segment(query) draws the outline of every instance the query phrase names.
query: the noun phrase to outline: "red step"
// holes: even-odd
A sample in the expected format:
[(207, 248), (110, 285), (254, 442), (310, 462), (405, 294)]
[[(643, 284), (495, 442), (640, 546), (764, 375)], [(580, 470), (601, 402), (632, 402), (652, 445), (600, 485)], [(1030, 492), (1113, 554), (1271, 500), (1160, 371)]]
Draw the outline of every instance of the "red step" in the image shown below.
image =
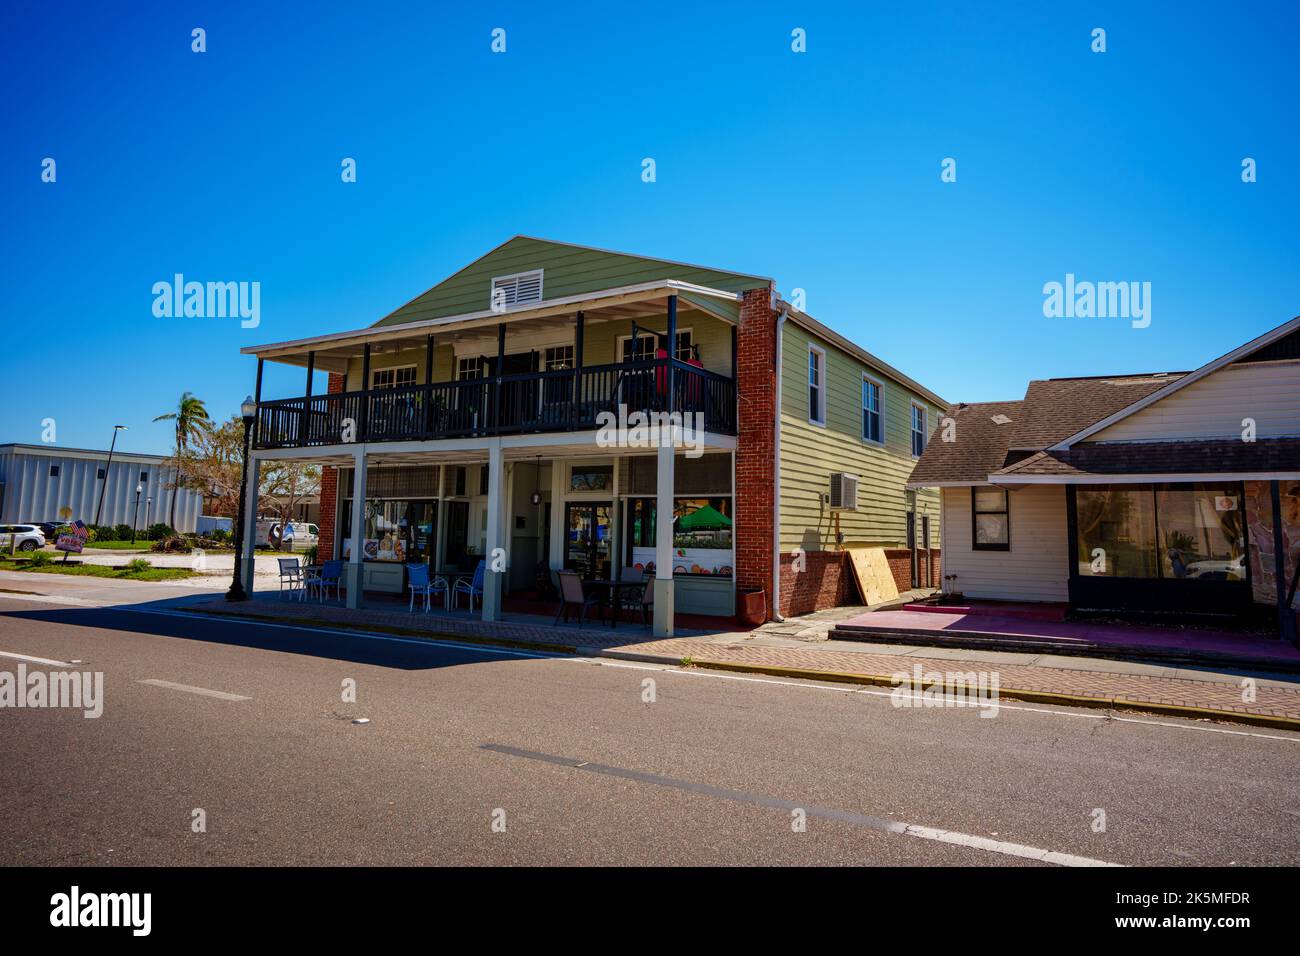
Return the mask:
[(903, 610), (931, 613), (938, 613), (968, 616), (982, 616), (1045, 621), (1061, 621), (1065, 619), (1066, 606), (1054, 604), (1025, 604), (986, 602), (974, 602), (966, 604), (940, 604), (912, 603), (903, 606)]

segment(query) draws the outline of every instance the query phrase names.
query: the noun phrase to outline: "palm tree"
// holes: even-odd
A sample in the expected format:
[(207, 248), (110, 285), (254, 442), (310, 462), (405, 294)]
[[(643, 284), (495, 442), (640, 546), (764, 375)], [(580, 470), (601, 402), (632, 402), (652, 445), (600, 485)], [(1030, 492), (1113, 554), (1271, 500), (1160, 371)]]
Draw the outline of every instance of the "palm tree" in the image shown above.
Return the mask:
[(212, 423), (203, 401), (187, 391), (180, 398), (176, 411), (158, 416), (152, 421), (175, 421), (175, 427), (177, 474), (171, 502), (169, 525), (175, 530), (175, 514), (177, 499), (177, 492), (181, 486), (181, 463), (191, 441), (195, 440), (211, 428)]

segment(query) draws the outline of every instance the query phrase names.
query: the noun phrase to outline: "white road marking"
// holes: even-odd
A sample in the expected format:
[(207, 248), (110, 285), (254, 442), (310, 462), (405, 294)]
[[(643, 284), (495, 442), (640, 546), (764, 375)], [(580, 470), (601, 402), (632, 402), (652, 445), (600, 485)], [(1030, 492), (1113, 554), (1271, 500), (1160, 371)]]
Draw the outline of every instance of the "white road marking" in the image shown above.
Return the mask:
[(0, 652), (0, 657), (10, 658), (18, 660), (52, 666), (69, 667), (73, 666), (67, 662), (20, 654), (9, 652)]
[[(849, 693), (888, 698), (893, 696), (893, 691), (850, 686), (845, 684), (826, 684), (810, 680), (806, 682), (729, 674), (707, 669), (691, 670), (671, 665), (617, 661), (606, 659), (566, 657), (562, 660), (609, 667), (666, 672), (687, 676), (767, 684), (838, 693)], [(999, 701), (999, 709), (1081, 719), (1106, 720), (1200, 732), (1300, 743), (1300, 736), (1285, 736), (1169, 722), (1157, 720), (1119, 716), (1109, 713), (1049, 709)], [(922, 699), (920, 694), (909, 694), (912, 699)]]
[(250, 697), (157, 679), (144, 679), (136, 682), (143, 684), (175, 690), (182, 691), (229, 701), (240, 701), (253, 699)]

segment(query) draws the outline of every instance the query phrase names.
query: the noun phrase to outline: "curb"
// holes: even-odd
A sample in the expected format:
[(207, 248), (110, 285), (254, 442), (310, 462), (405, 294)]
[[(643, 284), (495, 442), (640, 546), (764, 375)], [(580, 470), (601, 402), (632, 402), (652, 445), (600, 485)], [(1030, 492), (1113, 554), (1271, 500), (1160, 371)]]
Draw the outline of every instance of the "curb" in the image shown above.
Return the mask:
[[(999, 687), (999, 697), (1034, 703), (1140, 712), (1189, 719), (1212, 720), (1300, 732), (1300, 718), (1237, 712), (1131, 700), (1117, 697), (1096, 697)], [(693, 666), (709, 669), (832, 682), (894, 687), (901, 686), (890, 676), (852, 673), (709, 661), (693, 661)]]
[[(1034, 703), (1136, 712), (1196, 720), (1211, 720), (1300, 732), (1300, 719), (1132, 700), (1116, 697), (1097, 697), (999, 687), (999, 698)], [(577, 645), (566, 645), (412, 630), (382, 625), (369, 625), (364, 629), (399, 636), (420, 638), (435, 642), (443, 641), (640, 662), (680, 667), (681, 658)], [(899, 686), (892, 676), (692, 659), (692, 666), (704, 669), (837, 683), (891, 687)], [(271, 623), (282, 623), (328, 630), (355, 631), (363, 629), (356, 626), (321, 622), (313, 619), (244, 613), (232, 614), (209, 609), (189, 608), (189, 612), (235, 620), (248, 619)]]

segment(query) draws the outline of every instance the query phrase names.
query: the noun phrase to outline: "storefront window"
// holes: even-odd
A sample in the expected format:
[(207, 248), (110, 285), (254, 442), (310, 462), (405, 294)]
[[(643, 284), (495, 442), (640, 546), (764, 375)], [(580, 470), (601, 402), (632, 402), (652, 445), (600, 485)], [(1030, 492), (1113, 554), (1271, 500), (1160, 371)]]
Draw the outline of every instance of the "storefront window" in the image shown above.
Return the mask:
[(1159, 486), (1146, 485), (1079, 487), (1076, 493), (1077, 552), (1078, 572), (1081, 576), (1096, 577), (1242, 581), (1246, 579), (1244, 526), (1241, 496), (1233, 487), (1220, 485), (1190, 484)]
[[(367, 499), (365, 503), (365, 522), (363, 542), (363, 560), (399, 563), (408, 561), (426, 563), (432, 559), (434, 547), (437, 515), (435, 502), (391, 499)], [(344, 502), (342, 526), (342, 558), (350, 561), (351, 545), (351, 500)]]
[[(732, 499), (728, 497), (676, 498), (674, 502), (674, 574), (731, 576), (733, 555)], [(657, 499), (651, 498), (635, 498), (628, 501), (628, 561), (632, 566), (648, 570), (654, 570)]]
[(1156, 490), (1156, 508), (1159, 522), (1161, 566), (1162, 576), (1167, 578), (1244, 581), (1246, 576), (1244, 538), (1240, 495), (1222, 486), (1198, 485)]

